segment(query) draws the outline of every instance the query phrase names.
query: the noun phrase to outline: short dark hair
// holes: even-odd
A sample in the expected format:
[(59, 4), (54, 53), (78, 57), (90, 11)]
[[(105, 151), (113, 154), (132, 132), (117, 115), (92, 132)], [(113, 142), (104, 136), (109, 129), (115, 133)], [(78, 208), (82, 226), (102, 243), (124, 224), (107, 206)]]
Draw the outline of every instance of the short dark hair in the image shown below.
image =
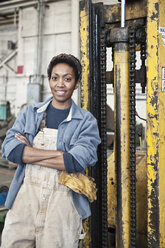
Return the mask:
[(73, 68), (75, 74), (75, 78), (76, 82), (81, 79), (82, 71), (82, 67), (80, 62), (79, 59), (74, 56), (70, 54), (67, 54), (63, 53), (53, 57), (50, 62), (48, 66), (47, 72), (49, 80), (51, 77), (52, 70), (54, 66), (60, 63), (65, 63), (69, 65)]

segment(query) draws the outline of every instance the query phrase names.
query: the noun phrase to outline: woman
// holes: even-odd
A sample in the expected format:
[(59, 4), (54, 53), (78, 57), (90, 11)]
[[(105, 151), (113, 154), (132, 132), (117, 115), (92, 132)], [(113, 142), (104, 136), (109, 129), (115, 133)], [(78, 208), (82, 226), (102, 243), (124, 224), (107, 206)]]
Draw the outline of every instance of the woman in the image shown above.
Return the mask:
[(5, 206), (10, 209), (7, 214), (4, 229), (2, 235), (2, 248), (24, 248), (28, 247), (49, 248), (74, 248), (78, 247), (79, 238), (83, 238), (82, 230), (82, 220), (90, 216), (90, 209), (88, 199), (82, 195), (74, 192), (67, 187), (59, 183), (59, 176), (62, 170), (68, 173), (75, 173), (79, 172), (84, 173), (86, 166), (94, 166), (97, 160), (97, 147), (100, 142), (99, 134), (96, 120), (91, 113), (77, 106), (71, 98), (74, 90), (78, 88), (81, 78), (82, 68), (79, 60), (72, 55), (65, 54), (61, 54), (52, 58), (47, 70), (50, 89), (51, 89), (52, 97), (42, 103), (34, 104), (29, 105), (20, 112), (12, 128), (7, 132), (6, 137), (2, 145), (2, 154), (6, 159), (19, 164), (9, 190)]

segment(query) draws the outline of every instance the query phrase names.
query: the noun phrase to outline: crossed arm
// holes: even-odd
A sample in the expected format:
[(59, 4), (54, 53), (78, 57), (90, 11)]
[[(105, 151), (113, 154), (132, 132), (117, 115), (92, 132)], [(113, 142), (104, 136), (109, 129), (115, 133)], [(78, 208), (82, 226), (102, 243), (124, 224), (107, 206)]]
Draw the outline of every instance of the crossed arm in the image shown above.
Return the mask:
[(27, 144), (26, 145), (23, 152), (22, 161), (24, 163), (29, 163), (33, 164), (34, 163), (41, 166), (52, 168), (59, 170), (65, 170), (65, 166), (63, 157), (63, 153), (62, 151), (52, 150), (47, 150), (35, 148), (31, 147), (26, 137), (18, 133), (18, 134), (14, 135), (16, 136), (14, 137), (23, 143)]

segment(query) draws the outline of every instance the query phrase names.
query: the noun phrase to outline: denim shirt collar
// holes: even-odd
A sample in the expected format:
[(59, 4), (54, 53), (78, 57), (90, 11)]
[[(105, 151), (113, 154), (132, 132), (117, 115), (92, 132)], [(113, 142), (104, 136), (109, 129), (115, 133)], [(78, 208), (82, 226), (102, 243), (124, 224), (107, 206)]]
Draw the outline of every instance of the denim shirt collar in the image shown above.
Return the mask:
[[(71, 100), (71, 107), (67, 118), (66, 121), (70, 121), (72, 118), (77, 119), (83, 119), (83, 116), (81, 112), (81, 108), (78, 107), (72, 99)], [(52, 101), (53, 97), (51, 97), (44, 102), (43, 103), (34, 105), (34, 108), (37, 108), (37, 112), (38, 114), (46, 111), (47, 108), (50, 102)]]

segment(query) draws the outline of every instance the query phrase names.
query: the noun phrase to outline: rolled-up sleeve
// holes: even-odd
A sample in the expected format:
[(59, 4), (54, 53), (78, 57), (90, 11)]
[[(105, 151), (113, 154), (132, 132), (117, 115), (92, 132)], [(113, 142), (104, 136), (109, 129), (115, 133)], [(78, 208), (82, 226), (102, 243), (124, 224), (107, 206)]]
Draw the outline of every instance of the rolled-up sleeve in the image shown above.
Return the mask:
[(8, 157), (8, 160), (14, 163), (22, 165), (23, 164), (24, 164), (22, 161), (23, 152), (26, 145), (27, 144), (21, 143), (23, 144), (20, 144), (13, 149), (10, 153)]

